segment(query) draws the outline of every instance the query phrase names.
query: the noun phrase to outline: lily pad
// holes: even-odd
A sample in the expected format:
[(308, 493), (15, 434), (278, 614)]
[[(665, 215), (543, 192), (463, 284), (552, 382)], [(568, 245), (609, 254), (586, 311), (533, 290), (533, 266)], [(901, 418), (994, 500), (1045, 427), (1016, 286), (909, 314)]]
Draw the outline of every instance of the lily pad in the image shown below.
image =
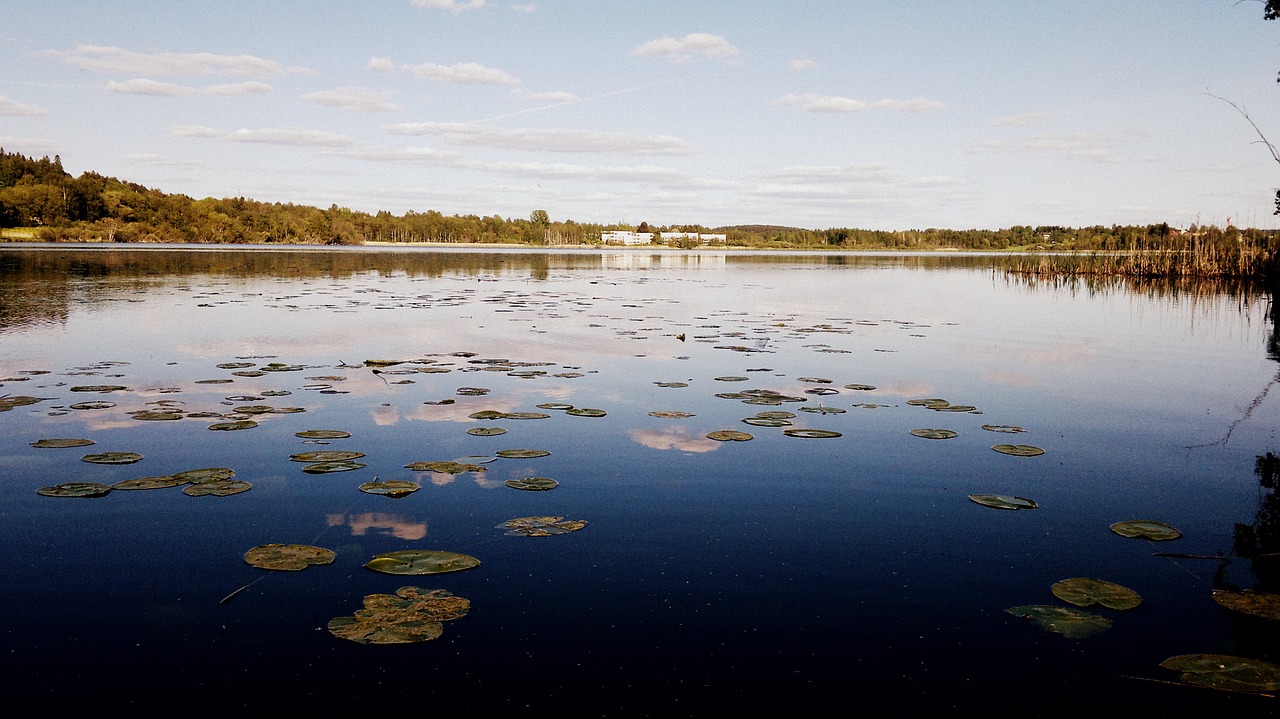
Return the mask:
[(495, 452), (497, 456), (505, 458), (521, 458), (525, 459), (542, 457), (550, 455), (550, 451), (531, 449), (508, 449)]
[(1078, 609), (1049, 605), (1022, 605), (1009, 608), (1005, 610), (1009, 614), (1032, 621), (1042, 629), (1073, 639), (1082, 639), (1090, 637), (1111, 628), (1112, 624), (1110, 619)]
[(351, 437), (351, 433), (340, 430), (316, 429), (318, 430), (306, 430), (295, 433), (295, 436), (306, 439), (342, 439)]
[(735, 430), (718, 430), (710, 432), (706, 436), (707, 438), (718, 441), (748, 441), (754, 439), (753, 435), (748, 433)]
[(314, 546), (299, 544), (285, 544), (271, 543), (253, 547), (244, 554), (244, 559), (248, 564), (263, 569), (285, 571), (299, 571), (313, 565), (329, 565), (336, 559), (336, 553), (332, 550)]
[(184, 482), (197, 483), (221, 480), (228, 480), (235, 476), (234, 470), (224, 467), (209, 467), (182, 471), (171, 475), (171, 476)]
[(290, 455), (290, 460), (300, 462), (334, 462), (358, 459), (365, 456), (365, 453), (353, 451), (331, 450), (318, 450), (298, 453)]
[(949, 439), (958, 436), (956, 432), (948, 429), (930, 428), (923, 428), (919, 429), (914, 429), (909, 432), (914, 436), (929, 439)]
[(1004, 433), (1019, 433), (1027, 431), (1025, 428), (1013, 425), (1005, 425), (983, 424), (980, 428), (989, 431)]
[(477, 472), (486, 471), (486, 468), (473, 463), (465, 463), (454, 461), (426, 461), (422, 462), (415, 462), (403, 466), (414, 471), (428, 471), (455, 474), (466, 472)]
[(363, 483), (359, 487), (360, 491), (372, 494), (388, 496), (394, 498), (401, 498), (407, 496), (420, 489), (420, 484), (406, 480), (387, 480), (381, 481), (375, 480)]
[(497, 436), (507, 433), (506, 429), (499, 427), (476, 427), (467, 430), (467, 434), (475, 436)]
[(401, 575), (421, 575), (461, 571), (479, 566), (480, 561), (474, 557), (464, 554), (440, 550), (400, 550), (391, 552), (378, 554), (364, 564), (366, 568), (383, 573)]
[(160, 476), (151, 476), (119, 481), (111, 485), (112, 490), (123, 490), (127, 491), (140, 490), (163, 489), (187, 484), (188, 480), (178, 478), (171, 475), (162, 475)]
[(1155, 541), (1163, 541), (1176, 539), (1181, 537), (1181, 532), (1175, 528), (1165, 523), (1153, 520), (1132, 520), (1114, 523), (1110, 527), (1111, 531), (1119, 535), (1130, 538), (1143, 538)]
[(542, 537), (559, 535), (581, 530), (588, 524), (583, 520), (566, 520), (562, 517), (540, 516), (532, 516), (509, 520), (497, 526), (508, 530), (505, 534), (512, 536)]
[(649, 412), (649, 416), (658, 418), (677, 419), (688, 418), (697, 416), (693, 413), (682, 411), (655, 411)]
[(991, 448), (997, 452), (1008, 455), (1024, 457), (1029, 457), (1043, 455), (1045, 451), (1041, 448), (1029, 445), (1021, 444), (997, 444)]
[(1181, 673), (1180, 681), (1198, 686), (1224, 690), (1248, 692), (1273, 692), (1280, 688), (1280, 665), (1265, 661), (1220, 654), (1185, 654), (1171, 657), (1161, 662), (1160, 666)]
[(223, 369), (240, 369), (254, 366), (254, 363), (248, 362), (227, 362), (214, 365), (218, 368)]
[(1139, 606), (1143, 600), (1136, 592), (1123, 586), (1102, 580), (1084, 577), (1079, 577), (1059, 581), (1052, 585), (1051, 590), (1056, 597), (1076, 606), (1086, 607), (1096, 604), (1112, 609), (1127, 610)]
[(968, 499), (987, 507), (1004, 510), (1035, 509), (1039, 505), (1034, 501), (1026, 498), (1004, 495), (982, 494), (971, 494)]
[(241, 493), (250, 490), (252, 485), (246, 481), (230, 479), (218, 479), (189, 484), (183, 488), (183, 493), (192, 496), (228, 496)]
[(532, 491), (543, 491), (550, 490), (558, 486), (558, 482), (552, 478), (544, 477), (529, 477), (527, 478), (506, 480), (504, 485), (516, 489)]
[(44, 496), (61, 497), (93, 498), (106, 496), (112, 488), (104, 484), (88, 482), (69, 482), (37, 489), (37, 493)]
[(804, 428), (784, 429), (783, 434), (787, 436), (806, 438), (837, 438), (842, 436), (842, 433), (836, 431), (828, 430)]
[(941, 398), (918, 398), (905, 401), (907, 405), (918, 406), (923, 406), (929, 408), (936, 408), (949, 406), (950, 402)]
[(581, 408), (575, 407), (565, 411), (565, 414), (573, 416), (594, 417), (603, 417), (607, 414), (604, 410), (591, 408)]
[(105, 393), (125, 390), (127, 387), (120, 385), (84, 385), (70, 387), (68, 391), (77, 392), (98, 392)]
[(340, 461), (328, 461), (312, 463), (304, 466), (302, 471), (306, 473), (317, 474), (335, 473), (355, 470), (365, 468), (365, 464), (350, 460), (344, 460)]
[(442, 637), (443, 627), (442, 622), (461, 618), (469, 612), (470, 602), (443, 589), (427, 590), (412, 586), (400, 588), (395, 594), (374, 594), (364, 597), (364, 608), (350, 616), (338, 617), (329, 621), (327, 628), (334, 636), (361, 644), (402, 644), (429, 641)]
[(826, 415), (827, 414), (837, 414), (844, 413), (847, 411), (842, 408), (819, 406), (807, 406), (799, 408), (802, 411)]
[(69, 405), (70, 409), (82, 410), (105, 409), (115, 407), (116, 403), (103, 400), (101, 401), (92, 401), (76, 403)]
[(1280, 594), (1250, 590), (1240, 592), (1219, 589), (1212, 591), (1212, 597), (1215, 602), (1228, 609), (1253, 616), (1276, 621), (1280, 621)]
[(856, 383), (852, 384), (848, 384), (844, 385), (844, 388), (857, 391), (868, 391), (875, 390), (877, 386), (866, 384), (859, 384)]
[(763, 417), (756, 416), (745, 418), (741, 421), (752, 426), (777, 427), (782, 427), (791, 426), (792, 422), (786, 419)]
[(544, 413), (530, 412), (502, 412), (500, 418), (505, 419), (523, 420), (536, 419), (543, 419), (550, 418), (550, 415)]
[(0, 412), (7, 411), (19, 406), (25, 406), (37, 403), (42, 399), (30, 396), (24, 396), (18, 395), (16, 396), (8, 396), (0, 397)]
[(565, 410), (572, 409), (574, 405), (562, 403), (544, 403), (536, 405), (539, 409), (557, 410)]
[(150, 410), (145, 410), (130, 413), (133, 419), (144, 421), (169, 421), (182, 419), (183, 415), (180, 411)]
[(86, 462), (101, 464), (119, 465), (136, 463), (144, 457), (140, 454), (132, 452), (106, 452), (84, 455), (81, 459)]
[(50, 438), (46, 439), (41, 439), (30, 443), (30, 446), (37, 448), (67, 448), (93, 445), (94, 441), (88, 439), (68, 438)]
[(217, 423), (209, 425), (208, 429), (216, 431), (234, 431), (254, 428), (259, 425), (256, 421), (244, 419), (246, 420), (239, 420)]
[(275, 411), (275, 407), (268, 405), (248, 405), (233, 408), (235, 412), (243, 414), (267, 414)]

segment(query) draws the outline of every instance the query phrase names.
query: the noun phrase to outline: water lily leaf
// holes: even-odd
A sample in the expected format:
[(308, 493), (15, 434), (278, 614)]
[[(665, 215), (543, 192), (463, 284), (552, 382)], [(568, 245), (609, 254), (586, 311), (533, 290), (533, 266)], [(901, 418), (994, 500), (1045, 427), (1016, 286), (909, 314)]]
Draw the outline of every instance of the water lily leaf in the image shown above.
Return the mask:
[(306, 439), (341, 439), (351, 437), (351, 433), (346, 431), (338, 430), (316, 429), (318, 430), (306, 430), (295, 433), (295, 436)]
[(107, 464), (118, 465), (135, 463), (139, 461), (143, 458), (141, 454), (130, 452), (106, 452), (84, 455), (81, 459), (86, 462), (101, 464)]
[(117, 403), (106, 401), (89, 401), (68, 405), (72, 409), (81, 410), (104, 409), (115, 407)]
[(209, 425), (208, 429), (216, 431), (234, 431), (254, 428), (259, 425), (256, 421), (244, 419), (246, 420), (239, 420), (217, 423)]
[(718, 441), (748, 441), (754, 439), (753, 435), (743, 432), (735, 430), (718, 430), (710, 432), (706, 436), (707, 438)]
[(442, 622), (461, 618), (469, 612), (470, 602), (443, 589), (425, 590), (415, 587), (402, 587), (395, 595), (383, 594), (367, 595), (364, 600), (364, 608), (349, 616), (333, 618), (326, 627), (334, 636), (362, 644), (402, 644), (430, 641), (442, 636), (443, 628)]
[(1044, 454), (1044, 450), (1038, 447), (1022, 444), (997, 444), (991, 448), (1000, 453), (1013, 456), (1030, 457)]
[(1097, 603), (1111, 609), (1126, 610), (1139, 606), (1143, 600), (1136, 592), (1123, 586), (1102, 580), (1084, 577), (1079, 577), (1059, 581), (1052, 585), (1051, 590), (1056, 597), (1076, 606), (1087, 607)]
[(801, 377), (796, 381), (813, 383), (828, 384), (832, 382), (831, 379), (816, 377)]
[(128, 388), (121, 385), (84, 385), (82, 386), (74, 386), (68, 389), (73, 392), (100, 392), (104, 393), (124, 390)]
[(969, 405), (959, 405), (952, 404), (945, 406), (932, 406), (928, 408), (936, 411), (951, 412), (959, 412), (980, 413), (975, 406)]
[(248, 362), (229, 362), (225, 363), (217, 364), (216, 367), (222, 369), (240, 369), (254, 366), (254, 363)]
[(521, 420), (538, 419), (545, 419), (550, 417), (550, 415), (544, 413), (530, 412), (502, 412), (500, 418), (507, 419)]
[(259, 370), (239, 370), (231, 373), (236, 376), (245, 377), (256, 377), (265, 376), (266, 372)]
[(906, 401), (906, 404), (916, 406), (923, 406), (929, 408), (945, 407), (950, 405), (949, 401), (939, 398), (919, 398), (917, 399), (911, 399)]
[(208, 467), (182, 471), (171, 475), (171, 476), (184, 482), (197, 483), (230, 479), (236, 475), (232, 469), (224, 467)]
[(776, 427), (782, 427), (791, 426), (792, 422), (786, 419), (755, 416), (742, 419), (742, 422), (755, 426)]
[(865, 384), (859, 384), (855, 383), (853, 384), (848, 384), (844, 385), (844, 388), (857, 391), (866, 391), (875, 390), (877, 386)]
[(88, 439), (66, 438), (50, 438), (46, 439), (41, 439), (30, 443), (30, 446), (37, 448), (67, 448), (93, 445), (94, 441)]
[(499, 419), (504, 417), (506, 413), (496, 410), (481, 410), (468, 415), (470, 419), (485, 420)]
[(529, 477), (527, 478), (506, 480), (504, 485), (516, 489), (532, 491), (544, 491), (552, 489), (558, 486), (558, 481), (547, 477)]
[(681, 388), (690, 386), (685, 382), (671, 381), (673, 382), (654, 382), (654, 384), (660, 387), (669, 388)]
[(1122, 536), (1130, 538), (1143, 538), (1155, 541), (1163, 541), (1176, 539), (1181, 537), (1181, 532), (1175, 528), (1165, 523), (1153, 520), (1132, 520), (1114, 523), (1110, 527), (1111, 531)]
[(688, 418), (697, 416), (693, 413), (682, 411), (655, 411), (649, 412), (649, 416), (660, 418), (666, 418), (675, 419)]
[(507, 433), (506, 429), (499, 427), (475, 427), (467, 430), (467, 434), (475, 436), (497, 436)]
[(828, 430), (804, 428), (796, 428), (782, 431), (784, 435), (793, 437), (810, 438), (834, 438), (841, 437), (842, 433), (836, 431)]
[(290, 460), (300, 462), (334, 462), (358, 459), (365, 456), (365, 453), (353, 451), (329, 450), (318, 450), (292, 454), (290, 456)]
[(591, 408), (581, 408), (575, 407), (565, 411), (565, 414), (574, 416), (593, 417), (603, 417), (607, 414), (604, 410)]
[(747, 381), (749, 377), (741, 376), (721, 376), (713, 378), (717, 381), (733, 382), (742, 381)]
[(61, 497), (93, 498), (106, 496), (112, 488), (104, 484), (88, 482), (69, 482), (37, 489), (37, 493), (44, 496)]
[(1217, 689), (1247, 692), (1270, 692), (1280, 689), (1280, 665), (1265, 661), (1220, 654), (1185, 654), (1171, 657), (1161, 662), (1160, 666), (1181, 673), (1180, 679), (1185, 683)]
[(580, 530), (586, 526), (587, 522), (583, 520), (566, 520), (562, 517), (540, 516), (532, 516), (512, 519), (496, 526), (507, 530), (506, 535), (513, 536), (542, 537), (559, 535)]
[(462, 463), (454, 461), (426, 461), (422, 462), (415, 462), (403, 466), (414, 471), (428, 471), (455, 474), (466, 472), (477, 472), (486, 471), (486, 468), (473, 463)]
[(30, 396), (19, 396), (8, 396), (0, 397), (0, 412), (7, 411), (19, 406), (25, 406), (37, 403), (42, 399)]
[(318, 474), (333, 473), (349, 471), (360, 469), (366, 466), (365, 464), (349, 460), (344, 460), (340, 461), (327, 461), (308, 464), (301, 470), (306, 473)]
[(1228, 609), (1258, 617), (1276, 621), (1280, 621), (1280, 594), (1250, 590), (1245, 590), (1240, 592), (1218, 589), (1212, 591), (1212, 597), (1215, 602)]
[(233, 411), (243, 414), (264, 414), (274, 412), (275, 408), (269, 405), (248, 405), (244, 406), (235, 407)]
[(550, 455), (550, 451), (531, 449), (508, 449), (495, 452), (497, 456), (505, 458), (536, 458)]
[(817, 388), (811, 388), (803, 390), (807, 394), (825, 396), (834, 395), (839, 393), (837, 389), (824, 387)]
[(145, 410), (130, 413), (133, 419), (145, 421), (158, 421), (179, 420), (184, 416), (181, 412), (170, 410)]
[(1006, 510), (1031, 509), (1037, 508), (1038, 504), (1032, 500), (1020, 497), (1003, 495), (983, 494), (971, 494), (968, 499), (987, 507)]
[(835, 414), (844, 413), (847, 411), (842, 408), (818, 406), (807, 406), (799, 408), (802, 411), (826, 415), (827, 414)]
[(250, 490), (252, 485), (246, 481), (230, 479), (216, 479), (189, 484), (182, 489), (183, 493), (192, 496), (228, 496), (241, 493)]
[(1007, 433), (1018, 433), (1027, 431), (1025, 428), (1013, 425), (1001, 425), (985, 424), (980, 426), (981, 428), (988, 431)]
[(300, 371), (306, 368), (300, 365), (281, 363), (270, 363), (259, 368), (259, 371), (268, 372), (279, 372)]
[(285, 571), (299, 571), (313, 565), (327, 565), (335, 560), (336, 554), (333, 550), (309, 545), (269, 543), (253, 547), (244, 554), (244, 559), (248, 564), (263, 569)]
[(372, 494), (384, 495), (394, 498), (401, 498), (407, 496), (420, 489), (420, 484), (406, 480), (386, 480), (382, 481), (374, 480), (360, 485), (359, 489), (364, 492)]
[(365, 366), (374, 367), (380, 367), (393, 366), (404, 363), (406, 361), (404, 360), (367, 359), (363, 361)]
[(186, 484), (188, 480), (178, 478), (171, 475), (162, 475), (160, 476), (151, 476), (119, 481), (110, 486), (114, 490), (123, 490), (127, 491), (138, 490), (164, 489)]
[(557, 410), (565, 410), (572, 409), (574, 405), (562, 403), (544, 403), (536, 405), (539, 409)]
[(911, 429), (910, 433), (914, 436), (929, 439), (949, 439), (957, 436), (956, 432), (948, 429), (930, 428)]
[(460, 396), (481, 396), (489, 394), (491, 390), (487, 388), (473, 387), (461, 387), (456, 390), (456, 394)]
[(1050, 605), (1022, 605), (1005, 609), (1007, 613), (1030, 620), (1043, 629), (1073, 639), (1082, 639), (1090, 637), (1108, 629), (1113, 625), (1110, 619), (1077, 609)]
[(383, 573), (401, 575), (418, 575), (442, 573), (466, 570), (479, 566), (480, 561), (474, 557), (460, 553), (438, 550), (401, 550), (376, 555), (363, 565), (367, 568)]

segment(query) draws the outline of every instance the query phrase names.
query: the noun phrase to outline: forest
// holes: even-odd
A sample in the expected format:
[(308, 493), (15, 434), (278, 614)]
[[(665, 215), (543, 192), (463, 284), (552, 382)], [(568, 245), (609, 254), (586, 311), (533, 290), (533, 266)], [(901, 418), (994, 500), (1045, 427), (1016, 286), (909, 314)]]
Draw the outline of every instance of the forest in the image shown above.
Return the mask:
[[(516, 244), (540, 246), (598, 245), (605, 230), (724, 234), (726, 246), (761, 249), (928, 250), (1105, 250), (1128, 251), (1171, 248), (1193, 241), (1199, 245), (1240, 244), (1266, 248), (1276, 243), (1277, 231), (1212, 226), (1177, 228), (1167, 225), (1069, 227), (1021, 225), (997, 230), (928, 228), (892, 231), (849, 228), (812, 229), (767, 225), (704, 226), (696, 225), (604, 224), (551, 219), (544, 210), (532, 210), (528, 218), (442, 214), (436, 210), (370, 213), (332, 205), (326, 209), (289, 203), (268, 203), (242, 197), (195, 199), (88, 171), (75, 178), (63, 169), (60, 156), (36, 158), (0, 149), (0, 236), (8, 241), (157, 243), (358, 245), (369, 243), (433, 243)], [(697, 246), (688, 240), (678, 240), (682, 247)]]

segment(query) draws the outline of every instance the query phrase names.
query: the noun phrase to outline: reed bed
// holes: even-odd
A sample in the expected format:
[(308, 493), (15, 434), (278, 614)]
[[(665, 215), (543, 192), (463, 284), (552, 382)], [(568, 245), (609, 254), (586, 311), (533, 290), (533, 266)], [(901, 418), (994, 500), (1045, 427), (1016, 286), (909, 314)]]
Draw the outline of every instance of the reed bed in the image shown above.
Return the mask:
[(1107, 276), (1137, 278), (1230, 278), (1263, 280), (1280, 278), (1280, 254), (1264, 242), (1232, 241), (1223, 240), (1214, 242), (1187, 241), (1172, 245), (1143, 247), (1130, 250), (1071, 251), (1047, 253), (1034, 253), (1012, 256), (1006, 271), (1015, 274), (1057, 276)]

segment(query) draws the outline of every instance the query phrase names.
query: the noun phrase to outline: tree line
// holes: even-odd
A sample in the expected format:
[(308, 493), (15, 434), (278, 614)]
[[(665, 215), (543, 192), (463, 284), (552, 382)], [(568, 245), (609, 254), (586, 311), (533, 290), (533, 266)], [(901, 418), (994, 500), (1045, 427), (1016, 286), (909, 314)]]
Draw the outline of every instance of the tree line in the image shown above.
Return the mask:
[(268, 203), (240, 197), (195, 199), (88, 171), (75, 178), (65, 171), (58, 156), (37, 159), (0, 149), (0, 228), (26, 228), (28, 237), (47, 242), (79, 242), (356, 245), (368, 243), (459, 243), (547, 245), (597, 245), (606, 230), (724, 234), (728, 246), (762, 249), (999, 250), (1029, 249), (1136, 250), (1179, 246), (1187, 242), (1212, 243), (1248, 242), (1265, 245), (1273, 241), (1274, 231), (1210, 226), (1178, 230), (1167, 225), (1067, 227), (1022, 225), (997, 230), (932, 228), (894, 231), (847, 228), (813, 229), (767, 225), (740, 225), (709, 228), (699, 225), (603, 224), (551, 219), (545, 210), (533, 210), (528, 218), (442, 214), (436, 210), (370, 213), (332, 205), (326, 209), (289, 203)]

